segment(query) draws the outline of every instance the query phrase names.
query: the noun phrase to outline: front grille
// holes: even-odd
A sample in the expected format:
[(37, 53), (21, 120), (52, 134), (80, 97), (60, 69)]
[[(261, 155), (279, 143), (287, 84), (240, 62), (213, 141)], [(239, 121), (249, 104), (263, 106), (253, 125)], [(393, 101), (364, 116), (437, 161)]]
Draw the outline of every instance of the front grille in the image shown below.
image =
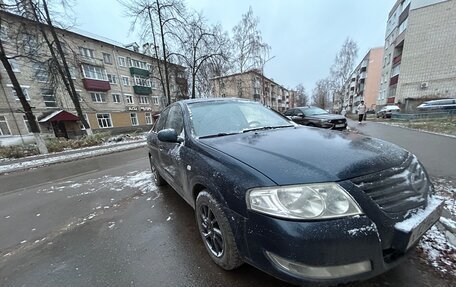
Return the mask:
[(362, 190), (387, 214), (394, 217), (398, 215), (404, 215), (407, 211), (426, 206), (426, 201), (431, 185), (423, 168), (414, 155), (410, 154), (401, 166), (393, 168), (376, 173), (352, 179), (353, 183)]
[(347, 121), (344, 119), (338, 119), (336, 120), (331, 120), (330, 122), (333, 124), (343, 124)]

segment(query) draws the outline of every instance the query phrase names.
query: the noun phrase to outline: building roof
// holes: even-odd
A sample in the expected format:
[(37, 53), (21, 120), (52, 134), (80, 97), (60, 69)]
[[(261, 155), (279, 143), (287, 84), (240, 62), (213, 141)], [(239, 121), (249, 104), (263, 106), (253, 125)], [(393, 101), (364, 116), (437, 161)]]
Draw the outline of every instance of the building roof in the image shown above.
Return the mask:
[(64, 110), (57, 110), (59, 111), (55, 111), (50, 114), (39, 120), (40, 123), (48, 122), (49, 121), (53, 122), (60, 121), (78, 121), (79, 119), (80, 118), (75, 115), (74, 115)]
[(211, 78), (210, 80), (222, 79), (225, 78), (234, 77), (239, 75), (250, 74), (254, 74), (267, 80), (284, 89), (288, 91), (288, 89), (279, 84), (273, 80), (265, 76), (257, 70), (256, 69), (252, 69), (245, 72), (240, 73), (236, 73), (228, 75), (219, 76)]

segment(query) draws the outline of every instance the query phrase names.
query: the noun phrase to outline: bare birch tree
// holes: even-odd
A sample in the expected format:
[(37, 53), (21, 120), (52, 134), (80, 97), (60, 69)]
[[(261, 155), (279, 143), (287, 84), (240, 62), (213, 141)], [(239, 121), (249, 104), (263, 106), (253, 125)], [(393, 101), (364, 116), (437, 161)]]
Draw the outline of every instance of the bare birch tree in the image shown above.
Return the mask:
[(175, 52), (181, 62), (189, 68), (189, 72), (191, 87), (191, 98), (196, 98), (197, 84), (205, 81), (204, 76), (210, 76), (208, 75), (201, 75), (205, 68), (209, 68), (210, 60), (215, 60), (228, 61), (227, 56), (224, 52), (224, 46), (226, 46), (225, 38), (219, 37), (221, 28), (216, 26), (212, 27), (208, 26), (203, 16), (199, 13), (195, 13), (187, 23), (185, 27), (183, 35), (175, 34), (175, 36), (179, 41), (180, 47), (179, 52)]
[(270, 47), (267, 43), (263, 42), (262, 36), (258, 26), (259, 24), (259, 18), (254, 16), (252, 8), (250, 7), (247, 13), (242, 15), (242, 19), (233, 29), (233, 39), (232, 37), (233, 45), (233, 66), (235, 70), (234, 72), (238, 72), (242, 73), (252, 69), (260, 69), (268, 58)]
[(333, 104), (337, 104), (343, 102), (343, 88), (350, 75), (353, 70), (357, 56), (358, 51), (358, 47), (356, 43), (351, 38), (347, 38), (337, 54), (333, 63), (330, 69), (330, 83), (333, 96), (332, 100)]
[(316, 82), (315, 87), (312, 91), (312, 104), (323, 109), (325, 109), (329, 108), (330, 104), (330, 95), (331, 93), (328, 79), (321, 79)]
[(150, 39), (153, 45), (153, 52), (158, 61), (159, 77), (164, 92), (167, 99), (167, 103), (171, 104), (170, 81), (172, 70), (171, 60), (175, 54), (173, 53), (176, 43), (175, 35), (182, 32), (186, 10), (183, 0), (117, 0), (125, 7), (126, 15), (133, 19), (131, 29), (132, 31), (139, 26), (140, 32), (144, 41)]
[(309, 105), (309, 100), (308, 95), (305, 88), (302, 84), (298, 84), (295, 89), (296, 91), (297, 99), (295, 100), (297, 105), (300, 106), (305, 106)]

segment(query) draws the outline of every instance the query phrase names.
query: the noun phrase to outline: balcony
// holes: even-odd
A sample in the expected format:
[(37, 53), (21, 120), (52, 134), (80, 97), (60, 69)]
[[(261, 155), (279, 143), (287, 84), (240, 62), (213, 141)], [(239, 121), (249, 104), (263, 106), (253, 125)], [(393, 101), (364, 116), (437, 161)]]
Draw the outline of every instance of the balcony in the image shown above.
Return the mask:
[(135, 67), (130, 67), (130, 72), (131, 76), (137, 75), (146, 78), (148, 78), (150, 74), (151, 73), (147, 70)]
[(398, 21), (398, 26), (402, 24), (407, 18), (409, 14), (410, 4), (408, 4), (408, 5), (403, 11), (400, 15)]
[(135, 94), (142, 95), (148, 95), (152, 94), (152, 90), (151, 87), (141, 86), (134, 85), (133, 88)]
[(99, 80), (84, 78), (83, 80), (82, 78), (83, 85), (86, 90), (93, 91), (101, 91), (105, 92), (110, 90), (110, 85), (108, 81)]
[(393, 58), (393, 65), (400, 63), (401, 61), (402, 54), (399, 55)]
[(394, 85), (398, 83), (399, 75), (397, 75), (393, 76), (390, 80), (390, 84), (389, 84), (390, 86)]
[(79, 55), (77, 56), (79, 61), (84, 64), (88, 64), (93, 66), (104, 67), (104, 63), (102, 59), (86, 57), (84, 56)]

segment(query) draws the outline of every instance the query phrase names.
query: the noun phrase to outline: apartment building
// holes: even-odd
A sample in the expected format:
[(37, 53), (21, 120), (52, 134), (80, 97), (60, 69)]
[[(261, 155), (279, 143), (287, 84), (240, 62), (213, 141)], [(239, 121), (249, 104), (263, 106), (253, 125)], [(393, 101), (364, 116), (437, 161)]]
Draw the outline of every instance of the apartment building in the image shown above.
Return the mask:
[[(58, 35), (62, 42), (84, 115), (93, 131), (110, 131), (114, 133), (133, 131), (138, 129), (149, 130), (153, 122), (153, 116), (166, 106), (167, 101), (159, 80), (158, 71), (158, 60), (150, 56), (148, 46), (144, 45), (142, 49), (135, 43), (127, 45), (85, 32), (58, 29)], [(54, 136), (70, 138), (81, 136), (84, 132), (70, 97), (62, 85), (55, 82), (46, 64), (50, 57), (48, 48), (41, 44), (40, 34), (33, 30), (34, 21), (12, 14), (0, 12), (2, 21), (1, 39), (5, 48), (11, 56), (20, 55), (23, 49), (36, 49), (35, 59), (20, 57), (10, 60), (16, 75), (38, 121), (42, 133)], [(5, 69), (0, 67), (0, 117), (1, 135), (25, 135), (31, 132), (22, 110), (22, 107), (13, 89)], [(187, 82), (184, 75), (185, 68), (170, 63), (172, 101), (187, 97)], [(23, 26), (29, 24), (30, 29), (26, 32)]]
[(251, 70), (246, 72), (217, 77), (210, 79), (211, 83), (212, 95), (215, 97), (232, 97), (248, 99), (259, 102), (276, 110), (281, 112), (291, 108), (294, 102), (293, 97), (295, 94), (272, 80), (266, 77), (259, 70)]
[(382, 66), (383, 50), (382, 46), (368, 50), (368, 52), (354, 70), (345, 84), (344, 89), (343, 108), (348, 112), (356, 113), (356, 109), (359, 104), (363, 100), (368, 108), (369, 109), (376, 110), (377, 98), (379, 91)]
[(456, 98), (456, 50), (454, 46), (456, 39), (456, 0), (398, 0), (389, 14), (385, 38), (385, 49), (380, 89), (377, 104), (381, 106), (388, 104), (398, 104), (406, 112), (414, 112), (416, 106), (427, 100), (442, 98)]

